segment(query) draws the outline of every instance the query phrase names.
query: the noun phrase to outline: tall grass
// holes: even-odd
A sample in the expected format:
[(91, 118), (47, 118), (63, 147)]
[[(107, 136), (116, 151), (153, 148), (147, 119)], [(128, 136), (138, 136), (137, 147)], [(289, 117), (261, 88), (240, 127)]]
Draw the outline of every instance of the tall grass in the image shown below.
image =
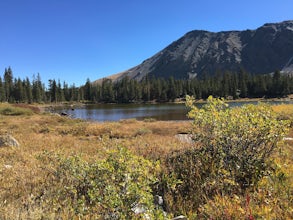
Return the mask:
[[(0, 148), (0, 219), (101, 219), (108, 217), (115, 219), (115, 213), (129, 219), (145, 218), (145, 215), (133, 215), (132, 209), (137, 201), (141, 201), (141, 205), (151, 210), (150, 215), (155, 219), (171, 218), (182, 213), (192, 219), (293, 219), (292, 205), (293, 197), (293, 141), (279, 143), (266, 162), (270, 168), (252, 185), (242, 190), (238, 190), (237, 182), (231, 178), (235, 173), (226, 172), (223, 166), (218, 166), (215, 159), (209, 159), (205, 153), (198, 161), (196, 156), (206, 152), (200, 149), (201, 145), (181, 142), (174, 136), (179, 133), (188, 133), (192, 130), (201, 131), (189, 122), (178, 122), (142, 121), (130, 120), (107, 123), (92, 123), (46, 114), (29, 114), (14, 115), (2, 114), (0, 118), (0, 132), (12, 134), (20, 143), (20, 148)], [(167, 218), (162, 215), (162, 208), (155, 205), (152, 200), (157, 193), (165, 198), (163, 207), (168, 213)], [(140, 200), (135, 194), (145, 195), (146, 201)], [(0, 109), (8, 108), (15, 108), (9, 105), (1, 104)], [(191, 194), (185, 194), (191, 187), (193, 191)], [(178, 179), (178, 173), (186, 176)], [(290, 110), (283, 115), (290, 115)], [(127, 182), (131, 187), (127, 190)], [(293, 134), (291, 127), (289, 135)], [(277, 120), (283, 120), (280, 116)], [(99, 184), (104, 184), (101, 188)], [(229, 187), (230, 191), (225, 191)]]

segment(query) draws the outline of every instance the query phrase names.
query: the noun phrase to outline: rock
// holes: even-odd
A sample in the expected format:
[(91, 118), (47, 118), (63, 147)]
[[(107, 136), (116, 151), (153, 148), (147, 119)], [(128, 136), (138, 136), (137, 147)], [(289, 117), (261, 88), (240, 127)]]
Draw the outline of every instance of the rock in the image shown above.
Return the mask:
[(4, 164), (4, 168), (9, 169), (11, 169), (13, 166), (12, 165)]
[(61, 112), (60, 115), (63, 116), (67, 116), (69, 115), (65, 112)]
[(178, 216), (172, 219), (173, 220), (187, 220), (187, 217), (182, 215), (181, 215), (179, 216)]
[(151, 220), (150, 216), (147, 214), (147, 210), (148, 211), (146, 207), (145, 206), (140, 204), (136, 204), (136, 206), (135, 204), (133, 208), (130, 209), (134, 212), (135, 215), (143, 214), (143, 219), (147, 220)]
[(147, 210), (146, 209), (143, 205), (138, 204), (134, 206), (131, 210), (136, 214), (146, 213)]
[(192, 135), (190, 134), (178, 134), (174, 136), (179, 140), (179, 141), (191, 144), (194, 143), (193, 138), (192, 140)]
[(0, 138), (0, 147), (19, 147), (20, 145), (18, 141), (13, 137), (10, 135), (1, 135)]
[(158, 195), (155, 195), (154, 200), (156, 201), (154, 201), (156, 205), (161, 206), (163, 206), (164, 201), (162, 196)]

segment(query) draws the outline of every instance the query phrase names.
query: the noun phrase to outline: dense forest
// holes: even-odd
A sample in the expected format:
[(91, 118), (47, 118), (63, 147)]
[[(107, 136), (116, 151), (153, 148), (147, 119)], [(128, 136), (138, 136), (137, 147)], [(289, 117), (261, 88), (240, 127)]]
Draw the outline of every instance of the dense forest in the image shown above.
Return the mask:
[(39, 73), (31, 79), (27, 78), (23, 79), (13, 77), (12, 69), (9, 67), (5, 69), (3, 77), (0, 76), (0, 102), (39, 103), (81, 101), (85, 101), (103, 103), (118, 103), (141, 102), (155, 101), (160, 102), (174, 101), (178, 98), (183, 98), (187, 95), (192, 95), (198, 99), (205, 99), (210, 95), (217, 97), (224, 97), (229, 99), (248, 98), (260, 98), (264, 97), (268, 98), (281, 97), (285, 97), (289, 94), (293, 93), (293, 77), (288, 75), (281, 74), (280, 71), (275, 71), (274, 74), (258, 75), (252, 75), (242, 70), (237, 73), (231, 72), (218, 73), (213, 76), (206, 75), (199, 79), (196, 78), (191, 80), (175, 79), (171, 77), (168, 79), (152, 77), (147, 77), (139, 82), (126, 77), (118, 82), (113, 82), (109, 79), (105, 79), (100, 83), (93, 83), (88, 79), (83, 86), (77, 87), (74, 85), (69, 85), (65, 82), (61, 83), (60, 80), (50, 79), (47, 88), (42, 80)]

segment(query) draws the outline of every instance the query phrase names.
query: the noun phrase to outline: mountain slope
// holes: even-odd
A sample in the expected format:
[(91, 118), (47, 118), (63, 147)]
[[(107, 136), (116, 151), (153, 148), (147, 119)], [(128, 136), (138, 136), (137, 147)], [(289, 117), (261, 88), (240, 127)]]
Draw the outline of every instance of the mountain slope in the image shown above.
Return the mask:
[(205, 74), (213, 75), (218, 71), (236, 71), (242, 68), (253, 74), (271, 73), (278, 69), (288, 73), (293, 73), (293, 20), (276, 23), (272, 23), (266, 24), (255, 30), (215, 32), (201, 31), (196, 30), (188, 33), (178, 40), (174, 42), (161, 51), (145, 61), (141, 64), (121, 73), (111, 79), (118, 80), (126, 76), (134, 79), (140, 80), (148, 74), (157, 77), (170, 77), (188, 79), (188, 78), (199, 77)]

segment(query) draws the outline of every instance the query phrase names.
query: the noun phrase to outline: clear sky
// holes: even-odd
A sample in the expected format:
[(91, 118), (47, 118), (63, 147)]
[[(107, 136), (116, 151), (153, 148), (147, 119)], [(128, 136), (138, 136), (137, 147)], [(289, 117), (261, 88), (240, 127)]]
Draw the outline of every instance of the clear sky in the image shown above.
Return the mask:
[(191, 30), (200, 30), (216, 31), (255, 29), (265, 23), (276, 22), (293, 19), (293, 0), (287, 0), (202, 0), (0, 0), (0, 72), (2, 77), (6, 67), (11, 67), (14, 77), (28, 78), (32, 79), (33, 74), (39, 73), (43, 82), (53, 79), (65, 81), (70, 85), (74, 83), (78, 86), (84, 84), (88, 77), (91, 81), (123, 71), (139, 64)]

